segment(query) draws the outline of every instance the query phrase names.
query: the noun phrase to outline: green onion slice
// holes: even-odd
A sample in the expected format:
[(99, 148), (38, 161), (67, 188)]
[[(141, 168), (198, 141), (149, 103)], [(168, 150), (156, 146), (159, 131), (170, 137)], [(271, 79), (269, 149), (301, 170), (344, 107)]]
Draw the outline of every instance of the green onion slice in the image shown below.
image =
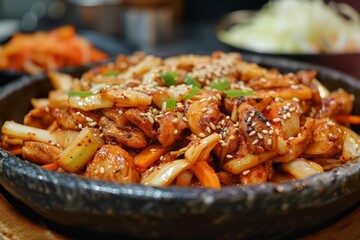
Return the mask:
[(236, 89), (230, 89), (232, 90), (227, 90), (223, 92), (225, 93), (227, 97), (237, 97), (246, 96), (254, 94), (254, 91), (253, 90), (249, 90), (245, 91)]
[(117, 76), (121, 73), (115, 70), (110, 70), (104, 73), (105, 76), (110, 76), (108, 77), (112, 76), (116, 77)]
[(190, 90), (189, 94), (185, 96), (184, 100), (187, 100), (191, 98), (200, 92), (200, 88), (196, 86), (194, 87)]
[(176, 78), (178, 77), (178, 73), (176, 72), (165, 72), (160, 75), (161, 78), (164, 82), (166, 86), (168, 86), (177, 85)]
[(196, 80), (193, 78), (189, 76), (186, 76), (185, 80), (184, 81), (185, 84), (189, 85), (193, 85), (195, 87), (199, 87), (200, 89), (202, 85)]
[(225, 90), (229, 88), (230, 84), (229, 80), (226, 78), (218, 78), (220, 79), (216, 79), (213, 83), (213, 84), (210, 85), (211, 88), (219, 90)]
[(86, 97), (89, 96), (93, 95), (93, 92), (91, 91), (68, 91), (67, 94), (69, 97), (74, 96)]
[(166, 100), (166, 108), (171, 110), (175, 109), (176, 105), (176, 100), (174, 98), (170, 98)]

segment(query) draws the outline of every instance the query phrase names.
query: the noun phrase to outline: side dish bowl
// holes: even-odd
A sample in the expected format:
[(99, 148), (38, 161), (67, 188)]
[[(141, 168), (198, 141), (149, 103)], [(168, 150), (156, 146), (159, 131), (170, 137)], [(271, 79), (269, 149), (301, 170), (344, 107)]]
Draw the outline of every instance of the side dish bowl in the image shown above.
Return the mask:
[[(47, 219), (60, 225), (95, 231), (121, 234), (126, 236), (148, 238), (183, 239), (187, 238), (198, 239), (279, 238), (299, 236), (331, 220), (360, 201), (360, 159), (355, 160), (339, 168), (301, 180), (278, 184), (268, 183), (244, 187), (238, 186), (226, 187), (220, 190), (197, 188), (173, 187), (163, 188), (105, 182), (83, 178), (75, 175), (49, 171), (22, 160), (0, 149), (0, 184), (12, 195)], [(51, 88), (49, 81), (44, 75), (25, 77), (0, 89), (0, 124), (7, 120), (21, 121), (23, 115), (28, 111), (30, 99), (34, 97), (44, 97)], [(284, 59), (244, 54), (243, 58), (248, 61), (255, 62), (263, 66), (277, 68), (283, 72), (314, 69), (319, 72), (318, 78), (331, 90), (343, 88), (356, 96), (360, 96), (360, 88), (358, 80), (352, 77), (328, 68)], [(360, 114), (360, 98), (354, 102), (355, 114)], [(73, 74), (77, 75), (87, 69), (73, 69)]]
[(231, 50), (235, 50), (240, 52), (245, 53), (257, 54), (263, 56), (267, 56), (285, 58), (322, 65), (325, 66), (336, 69), (359, 78), (360, 76), (360, 53), (357, 52), (351, 53), (291, 53), (265, 52), (253, 50), (227, 41), (221, 37), (221, 32), (227, 32), (233, 26), (237, 24), (243, 24), (247, 22), (254, 16), (256, 12), (251, 10), (240, 10), (231, 12), (221, 18), (217, 23), (215, 27), (215, 33), (219, 41), (227, 46)]

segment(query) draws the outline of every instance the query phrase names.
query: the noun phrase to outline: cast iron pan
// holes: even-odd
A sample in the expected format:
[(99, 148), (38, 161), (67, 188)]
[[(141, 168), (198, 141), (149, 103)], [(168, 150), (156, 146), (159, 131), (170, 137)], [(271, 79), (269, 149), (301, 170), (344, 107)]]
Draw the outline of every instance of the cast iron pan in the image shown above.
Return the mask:
[[(87, 179), (74, 175), (48, 171), (18, 158), (0, 149), (0, 184), (14, 197), (51, 222), (86, 232), (91, 231), (143, 238), (186, 239), (288, 238), (298, 236), (327, 222), (358, 203), (360, 199), (360, 158), (340, 168), (304, 179), (282, 184), (262, 184), (245, 187), (236, 186), (226, 187), (219, 191), (210, 189), (173, 187), (163, 188), (136, 185), (111, 183)], [(32, 97), (44, 97), (51, 88), (45, 75), (25, 77), (0, 89), (0, 124), (7, 120), (22, 121), (23, 116), (29, 109), (29, 102)], [(246, 60), (258, 63), (264, 66), (277, 68), (284, 72), (305, 69), (316, 69), (319, 73), (318, 78), (332, 90), (342, 87), (356, 96), (360, 96), (359, 81), (349, 76), (327, 68), (281, 59), (249, 55), (243, 55)], [(355, 101), (355, 114), (360, 114), (360, 98)], [(78, 75), (86, 69), (77, 69), (72, 72)]]

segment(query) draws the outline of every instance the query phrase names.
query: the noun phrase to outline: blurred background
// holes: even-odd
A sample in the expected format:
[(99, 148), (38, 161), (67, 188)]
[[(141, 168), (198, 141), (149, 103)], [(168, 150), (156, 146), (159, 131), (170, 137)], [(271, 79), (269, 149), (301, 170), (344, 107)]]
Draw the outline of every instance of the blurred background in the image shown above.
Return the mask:
[(4, 39), (13, 33), (19, 31), (30, 32), (36, 30), (46, 30), (64, 24), (71, 24), (84, 31), (89, 35), (91, 30), (116, 40), (122, 45), (124, 51), (142, 50), (149, 52), (154, 51), (175, 52), (199, 50), (206, 51), (224, 47), (216, 39), (214, 33), (215, 23), (225, 14), (232, 11), (242, 9), (258, 9), (267, 1), (263, 0), (245, 0), (237, 1), (229, 0), (215, 1), (199, 0), (195, 1), (187, 0), (62, 0), (0, 0), (0, 38)]
[[(140, 50), (148, 53), (165, 54), (174, 54), (190, 52), (209, 52), (217, 50), (229, 51), (234, 49), (219, 41), (216, 35), (215, 30), (220, 20), (227, 14), (237, 10), (257, 10), (264, 6), (268, 1), (264, 0), (195, 0), (68, 0), (0, 0), (0, 43), (5, 43), (15, 32), (32, 32), (38, 30), (49, 30), (61, 25), (68, 24), (74, 25), (79, 33), (90, 40), (96, 47), (108, 52), (112, 57), (120, 53), (129, 54), (135, 51)], [(360, 55), (358, 52), (341, 56), (341, 61), (338, 55), (324, 57), (320, 54), (321, 59), (316, 56), (289, 55), (285, 57), (293, 57), (298, 60), (323, 64), (344, 71), (360, 78)], [(333, 2), (347, 3), (360, 13), (360, 0), (333, 0)], [(359, 63), (356, 68), (352, 63), (355, 61)], [(324, 0), (327, 4), (330, 0)]]

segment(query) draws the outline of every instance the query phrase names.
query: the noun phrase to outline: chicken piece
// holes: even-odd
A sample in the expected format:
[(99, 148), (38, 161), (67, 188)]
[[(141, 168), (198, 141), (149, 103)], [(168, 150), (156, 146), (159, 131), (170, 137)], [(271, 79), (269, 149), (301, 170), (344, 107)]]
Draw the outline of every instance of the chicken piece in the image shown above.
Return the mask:
[(90, 164), (87, 167), (84, 176), (91, 178), (102, 180), (119, 182), (120, 183), (137, 183), (140, 181), (140, 177), (139, 173), (136, 169), (134, 164), (134, 160), (131, 154), (130, 154), (119, 146), (106, 144), (98, 150)]
[(98, 123), (101, 128), (102, 128), (102, 132), (104, 140), (109, 143), (116, 143), (121, 145), (124, 146), (137, 149), (146, 147), (148, 143), (146, 135), (139, 129), (136, 127), (128, 125), (129, 126), (124, 126), (121, 128), (117, 128), (114, 122), (110, 120), (105, 117), (101, 117), (99, 123)]
[(71, 130), (81, 130), (84, 126), (93, 127), (97, 124), (98, 115), (94, 113), (87, 111), (79, 111), (75, 109), (69, 108), (65, 109), (56, 109), (52, 113), (59, 125), (63, 128)]
[(157, 121), (158, 119), (159, 127), (157, 131), (157, 136), (156, 136), (158, 140), (163, 147), (169, 147), (175, 143), (175, 141), (179, 139), (181, 135), (181, 133), (184, 129), (188, 128), (188, 124), (181, 118), (179, 118), (177, 113), (175, 112), (168, 112), (166, 113), (158, 116)]
[(248, 81), (246, 85), (246, 86), (251, 88), (255, 90), (263, 89), (280, 88), (288, 88), (294, 85), (298, 85), (298, 81), (295, 80), (291, 74), (282, 75), (280, 74), (275, 75), (273, 74), (267, 74), (270, 76), (266, 76), (259, 78), (253, 78)]
[(59, 155), (62, 151), (62, 149), (56, 146), (49, 144), (40, 142), (32, 141), (26, 141), (25, 143), (24, 141), (24, 145), (22, 148), (22, 157), (30, 162), (41, 165), (52, 163), (56, 162), (56, 160)]
[(322, 119), (316, 119), (313, 128), (312, 139), (310, 143), (307, 147), (304, 153), (310, 157), (327, 158), (331, 157), (336, 158), (342, 153), (343, 147), (343, 133), (339, 125), (332, 120), (328, 118)]
[(124, 127), (122, 126), (127, 126), (129, 125), (129, 121), (127, 119), (124, 115), (123, 109), (118, 109), (104, 108), (106, 109), (102, 109), (102, 114), (107, 118), (113, 121), (116, 127), (119, 128)]
[(24, 120), (24, 124), (30, 126), (38, 128), (45, 129), (49, 127), (52, 123), (54, 120), (54, 119), (51, 114), (50, 109), (50, 108), (46, 106), (40, 108), (32, 109), (29, 113), (25, 115)]
[(185, 111), (185, 115), (188, 121), (189, 126), (192, 132), (199, 136), (202, 135), (207, 136), (214, 132), (213, 125), (216, 126), (220, 118), (219, 102), (213, 98), (202, 101), (203, 100), (195, 101), (187, 105)]
[(132, 108), (125, 111), (124, 116), (133, 124), (142, 130), (150, 139), (155, 140), (156, 138), (156, 132), (153, 127), (154, 119), (154, 115), (150, 112), (148, 112), (143, 109), (136, 108)]
[(277, 147), (277, 142), (278, 138), (270, 122), (262, 113), (258, 111), (252, 106), (246, 103), (242, 103), (238, 108), (238, 113), (239, 133), (243, 136), (251, 154), (261, 154), (266, 150), (271, 151), (275, 151)]
[(224, 103), (226, 111), (230, 114), (231, 114), (235, 106), (237, 107), (238, 106), (242, 103), (246, 103), (252, 105), (257, 111), (262, 112), (266, 109), (266, 108), (274, 99), (274, 97), (267, 95), (263, 96), (259, 96), (254, 95), (250, 96), (243, 96), (235, 98), (225, 98), (225, 99)]
[(305, 71), (304, 70), (297, 72), (294, 76), (295, 79), (303, 84), (307, 86), (310, 86), (312, 82), (316, 77), (317, 76), (317, 72), (313, 70), (309, 71)]
[(224, 136), (221, 143), (217, 144), (214, 149), (214, 152), (217, 157), (220, 161), (222, 163), (227, 155), (229, 154), (231, 155), (234, 151), (238, 149), (241, 142), (240, 138), (242, 138), (243, 137), (239, 135), (235, 125), (234, 124), (231, 119), (226, 119), (226, 117), (223, 113), (218, 124), (220, 128), (220, 132), (219, 133), (223, 136)]
[(353, 105), (353, 97), (348, 93), (342, 89), (338, 90), (330, 93), (330, 94), (327, 98), (323, 99), (322, 103), (321, 108), (315, 116), (315, 118), (324, 118), (334, 116), (340, 114), (348, 114), (352, 111)]
[(271, 177), (273, 173), (272, 164), (273, 163), (269, 160), (250, 169), (246, 171), (239, 175), (240, 182), (244, 185), (258, 184), (267, 182)]

